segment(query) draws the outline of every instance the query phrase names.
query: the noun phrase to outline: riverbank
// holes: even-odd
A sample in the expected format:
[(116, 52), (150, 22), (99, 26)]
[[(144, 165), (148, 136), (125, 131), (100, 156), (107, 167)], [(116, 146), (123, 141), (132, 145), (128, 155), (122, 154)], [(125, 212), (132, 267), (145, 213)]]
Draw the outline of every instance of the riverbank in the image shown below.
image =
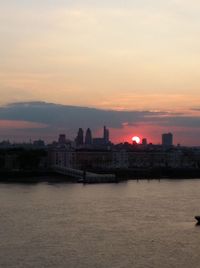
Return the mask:
[(48, 170), (47, 171), (43, 171), (34, 170), (30, 171), (0, 171), (0, 182), (7, 183), (31, 183), (50, 182), (75, 182), (77, 181), (72, 178), (69, 178), (65, 176), (60, 175)]
[(185, 179), (196, 178), (200, 178), (200, 169), (194, 168), (145, 168), (147, 169), (143, 168), (142, 169), (138, 168), (135, 168), (131, 169), (121, 169), (115, 170), (115, 172), (116, 176), (121, 178), (138, 179), (159, 179), (168, 178)]
[[(200, 169), (182, 168), (156, 168), (142, 169), (137, 168), (133, 169), (118, 169), (106, 170), (106, 172), (115, 174), (117, 179), (111, 182), (118, 182), (133, 179), (131, 180), (154, 179), (185, 179), (200, 178)], [(0, 182), (17, 183), (37, 183), (46, 181), (49, 182), (74, 182), (72, 183), (81, 182), (74, 178), (68, 176), (57, 174), (49, 170), (20, 170), (8, 171), (4, 170), (0, 172)], [(92, 181), (92, 183), (106, 183), (105, 178), (101, 181)], [(94, 170), (92, 171), (100, 174), (105, 172), (105, 170)]]

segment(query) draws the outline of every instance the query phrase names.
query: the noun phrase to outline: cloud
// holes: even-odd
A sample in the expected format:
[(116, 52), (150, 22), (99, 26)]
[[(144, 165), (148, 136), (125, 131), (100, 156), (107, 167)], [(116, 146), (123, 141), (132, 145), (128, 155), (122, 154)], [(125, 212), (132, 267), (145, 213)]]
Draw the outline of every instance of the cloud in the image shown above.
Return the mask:
[(17, 120), (38, 123), (45, 124), (46, 126), (63, 127), (69, 128), (72, 127), (77, 127), (81, 126), (86, 127), (90, 125), (95, 128), (97, 128), (105, 124), (110, 127), (115, 128), (120, 128), (124, 125), (135, 125), (139, 123), (159, 124), (160, 125), (190, 127), (200, 127), (200, 116), (186, 116), (180, 113), (170, 113), (159, 111), (127, 111), (107, 110), (92, 108), (57, 104), (56, 103), (37, 102), (23, 102), (13, 103), (0, 107), (0, 120)]
[(8, 120), (0, 120), (0, 127), (1, 131), (3, 129), (19, 129), (17, 130), (22, 129), (22, 130), (27, 129), (38, 129), (36, 130), (40, 129), (48, 127), (47, 126), (47, 125), (39, 123), (28, 122), (26, 121)]
[(114, 141), (124, 140), (132, 133), (139, 133), (149, 138), (155, 142), (159, 142), (159, 138), (164, 131), (171, 131), (177, 135), (176, 141), (179, 142), (184, 143), (184, 138), (187, 144), (197, 143), (200, 132), (200, 116), (190, 116), (179, 113), (173, 113), (145, 111), (128, 111), (106, 110), (84, 107), (73, 106), (42, 102), (23, 102), (19, 103), (14, 103), (0, 107), (0, 120), (1, 138), (8, 137), (6, 138), (12, 137), (12, 141), (16, 139), (21, 140), (25, 137), (40, 138), (51, 141), (57, 137), (59, 133), (66, 133), (69, 138), (73, 139), (75, 136), (79, 127), (86, 128), (90, 127), (95, 135), (99, 135), (104, 124), (111, 129), (111, 135)]
[(141, 111), (124, 111), (104, 110), (92, 108), (73, 106), (55, 104), (51, 103), (39, 102), (22, 102), (20, 103), (13, 103), (6, 106), (0, 108), (0, 119), (5, 120), (19, 120), (39, 123), (46, 124), (50, 127), (77, 128), (81, 126), (84, 127), (92, 126), (94, 128), (98, 128), (104, 124), (113, 128), (121, 128), (125, 122), (136, 124), (148, 116), (162, 115), (166, 113), (159, 112)]
[(156, 125), (170, 127), (178, 127), (191, 128), (195, 128), (200, 129), (200, 116), (186, 116), (182, 114), (176, 114), (178, 113), (164, 116), (156, 116), (144, 117), (143, 121), (142, 122), (153, 125)]
[(200, 111), (200, 107), (194, 107), (190, 110), (194, 111), (198, 111), (196, 112)]

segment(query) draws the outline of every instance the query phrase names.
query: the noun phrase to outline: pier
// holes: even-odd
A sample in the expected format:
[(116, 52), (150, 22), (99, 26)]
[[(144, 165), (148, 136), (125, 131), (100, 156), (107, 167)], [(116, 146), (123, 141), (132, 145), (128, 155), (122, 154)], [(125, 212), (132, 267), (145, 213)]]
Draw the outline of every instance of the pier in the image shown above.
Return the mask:
[(52, 169), (55, 173), (68, 176), (77, 180), (77, 182), (84, 183), (106, 183), (117, 182), (117, 178), (116, 178), (115, 174), (100, 174), (89, 172), (84, 170), (74, 169), (66, 167), (53, 166)]

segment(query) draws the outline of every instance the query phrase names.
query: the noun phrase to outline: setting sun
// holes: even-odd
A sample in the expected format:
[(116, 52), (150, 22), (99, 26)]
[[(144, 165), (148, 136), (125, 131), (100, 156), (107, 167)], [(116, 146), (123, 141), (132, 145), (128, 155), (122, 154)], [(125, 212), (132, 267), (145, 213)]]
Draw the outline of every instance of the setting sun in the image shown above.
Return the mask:
[(132, 141), (138, 144), (140, 143), (140, 138), (137, 136), (133, 136), (132, 139)]

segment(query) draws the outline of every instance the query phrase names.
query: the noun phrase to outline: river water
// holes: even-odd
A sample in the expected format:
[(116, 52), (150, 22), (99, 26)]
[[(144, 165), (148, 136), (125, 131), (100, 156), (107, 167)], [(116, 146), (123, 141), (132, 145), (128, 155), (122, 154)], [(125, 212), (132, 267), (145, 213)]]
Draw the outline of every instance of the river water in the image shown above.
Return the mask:
[(200, 267), (200, 227), (195, 225), (194, 215), (200, 214), (200, 179), (188, 180), (135, 181), (129, 181), (124, 183), (114, 184), (85, 185), (79, 184), (50, 184), (44, 183), (32, 185), (18, 184), (0, 184), (0, 268), (12, 267), (62, 268), (116, 268), (120, 267), (141, 268), (163, 268), (167, 267), (196, 268)]

